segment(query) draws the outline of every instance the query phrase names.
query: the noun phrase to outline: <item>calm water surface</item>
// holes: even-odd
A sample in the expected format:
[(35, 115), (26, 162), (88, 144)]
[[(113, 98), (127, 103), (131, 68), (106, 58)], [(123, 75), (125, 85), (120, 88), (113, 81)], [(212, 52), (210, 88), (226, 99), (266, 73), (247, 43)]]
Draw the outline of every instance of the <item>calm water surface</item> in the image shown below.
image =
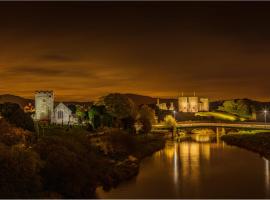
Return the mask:
[(97, 196), (100, 198), (270, 198), (270, 177), (269, 161), (252, 152), (240, 148), (227, 145), (217, 140), (216, 142), (207, 142), (209, 137), (196, 137), (194, 141), (186, 142), (180, 142), (168, 141), (164, 149), (143, 160), (140, 166), (140, 171), (137, 177), (129, 181), (123, 183), (108, 192), (103, 191), (101, 188), (97, 189)]

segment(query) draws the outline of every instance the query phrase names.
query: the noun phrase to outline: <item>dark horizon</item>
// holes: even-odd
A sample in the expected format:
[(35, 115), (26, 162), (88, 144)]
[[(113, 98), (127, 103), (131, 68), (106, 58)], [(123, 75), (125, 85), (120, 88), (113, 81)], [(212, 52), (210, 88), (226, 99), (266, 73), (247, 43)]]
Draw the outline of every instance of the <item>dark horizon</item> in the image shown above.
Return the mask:
[(263, 101), (270, 101), (270, 95), (267, 91), (270, 87), (270, 81), (268, 77), (270, 61), (268, 58), (270, 54), (270, 28), (268, 24), (270, 17), (270, 2), (26, 2), (1, 2), (0, 11), (1, 50), (0, 59), (0, 94), (13, 94), (25, 97), (32, 97), (35, 90), (54, 90), (56, 94), (56, 99), (68, 101), (83, 101), (96, 98), (111, 92), (132, 93), (150, 96), (171, 97), (180, 95), (182, 91), (186, 94), (192, 95), (194, 90), (200, 96), (206, 96), (213, 99), (247, 98)]

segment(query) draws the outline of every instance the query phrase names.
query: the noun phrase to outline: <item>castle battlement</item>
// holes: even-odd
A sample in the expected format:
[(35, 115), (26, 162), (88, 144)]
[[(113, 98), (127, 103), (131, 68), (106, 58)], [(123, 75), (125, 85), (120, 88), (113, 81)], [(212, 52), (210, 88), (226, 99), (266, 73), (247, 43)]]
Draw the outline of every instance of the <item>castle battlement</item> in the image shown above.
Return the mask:
[(38, 90), (34, 92), (36, 93), (34, 94), (53, 94), (53, 90)]

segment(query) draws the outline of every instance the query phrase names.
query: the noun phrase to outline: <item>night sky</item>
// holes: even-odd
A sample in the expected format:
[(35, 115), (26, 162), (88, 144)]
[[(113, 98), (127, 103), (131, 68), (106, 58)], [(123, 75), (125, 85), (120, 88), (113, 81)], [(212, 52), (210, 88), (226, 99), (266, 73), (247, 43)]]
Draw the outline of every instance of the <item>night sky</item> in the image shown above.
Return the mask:
[(222, 2), (189, 2), (132, 2), (79, 2), (35, 2), (0, 2), (0, 94), (8, 93), (32, 98), (35, 90), (51, 89), (55, 91), (56, 98), (60, 100), (91, 100), (111, 92), (134, 93), (152, 96), (175, 97), (183, 92), (190, 95), (195, 91), (199, 95), (205, 96), (211, 99), (250, 98), (261, 100), (270, 100), (270, 2)]

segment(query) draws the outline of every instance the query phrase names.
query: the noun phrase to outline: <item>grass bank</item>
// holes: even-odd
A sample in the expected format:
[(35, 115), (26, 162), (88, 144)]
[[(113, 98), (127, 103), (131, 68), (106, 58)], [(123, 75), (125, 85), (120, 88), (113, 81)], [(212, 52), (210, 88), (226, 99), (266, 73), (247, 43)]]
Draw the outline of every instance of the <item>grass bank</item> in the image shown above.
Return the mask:
[(225, 135), (222, 136), (221, 139), (230, 145), (233, 145), (247, 149), (260, 154), (261, 155), (267, 158), (270, 158), (270, 133), (265, 132), (261, 132), (257, 133), (236, 133)]

